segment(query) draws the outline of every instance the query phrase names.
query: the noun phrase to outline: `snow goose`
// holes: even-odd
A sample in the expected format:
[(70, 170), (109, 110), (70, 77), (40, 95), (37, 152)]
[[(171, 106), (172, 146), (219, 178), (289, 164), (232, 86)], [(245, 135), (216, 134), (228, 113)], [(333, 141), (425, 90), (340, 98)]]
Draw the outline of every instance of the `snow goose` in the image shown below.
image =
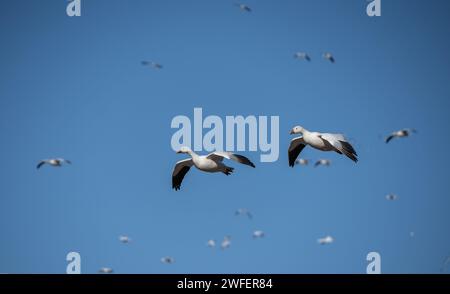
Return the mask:
[(321, 159), (317, 161), (314, 166), (317, 167), (321, 165), (329, 167), (331, 164), (331, 160), (325, 159)]
[(222, 242), (221, 243), (221, 249), (224, 250), (230, 247), (231, 245), (231, 237), (229, 236), (225, 236)]
[(211, 239), (207, 241), (206, 245), (211, 248), (214, 248), (216, 245), (216, 241), (213, 239)]
[(307, 159), (303, 159), (301, 158), (297, 160), (296, 159), (295, 164), (296, 164), (305, 166), (309, 164), (309, 161)]
[(414, 129), (401, 129), (403, 130), (399, 130), (392, 133), (387, 137), (386, 136), (385, 142), (386, 144), (389, 143), (392, 139), (397, 138), (407, 137), (411, 135), (412, 133), (416, 133), (418, 132)]
[(98, 272), (102, 274), (110, 274), (114, 272), (112, 268), (104, 267), (100, 269), (99, 270)]
[(160, 259), (161, 262), (165, 264), (173, 264), (175, 261), (173, 257), (166, 256), (168, 257), (164, 257)]
[(71, 161), (61, 158), (54, 158), (52, 159), (48, 159), (42, 160), (38, 163), (37, 168), (38, 169), (40, 169), (43, 165), (47, 164), (54, 167), (61, 167), (64, 163), (67, 164), (71, 164)]
[(131, 238), (127, 236), (122, 236), (124, 235), (120, 236), (119, 237), (119, 241), (122, 243), (127, 244), (125, 243), (129, 243), (131, 242)]
[(301, 60), (305, 60), (309, 62), (311, 61), (311, 59), (309, 55), (307, 53), (303, 52), (297, 52), (294, 54), (294, 58), (297, 59)]
[(254, 234), (252, 235), (254, 239), (262, 238), (265, 237), (265, 233), (261, 230), (256, 230), (252, 233)]
[(289, 162), (289, 166), (294, 167), (296, 159), (304, 148), (308, 145), (316, 149), (323, 151), (334, 151), (340, 154), (343, 154), (355, 162), (358, 161), (356, 152), (350, 143), (349, 144), (342, 134), (333, 134), (327, 133), (311, 132), (300, 126), (296, 126), (291, 130), (290, 134), (302, 134), (302, 136), (292, 139), (288, 150)]
[(393, 201), (397, 200), (398, 198), (399, 197), (395, 194), (391, 194), (393, 193), (389, 194), (385, 196), (386, 200)]
[(158, 70), (163, 68), (164, 67), (160, 64), (152, 61), (143, 61), (140, 63), (144, 66), (148, 66)]
[(235, 6), (240, 7), (238, 8), (242, 11), (248, 12), (250, 12), (253, 10), (248, 6), (244, 4), (236, 3), (235, 2)]
[(320, 238), (317, 240), (320, 245), (325, 245), (330, 244), (334, 242), (334, 238), (330, 236), (327, 236), (323, 238)]
[(332, 54), (328, 52), (327, 52), (323, 54), (323, 58), (331, 62), (331, 63), (335, 63), (335, 60)]
[(223, 159), (227, 159), (235, 161), (255, 168), (255, 165), (247, 158), (241, 155), (230, 153), (232, 152), (218, 152), (218, 151), (202, 156), (198, 155), (194, 152), (188, 147), (183, 146), (177, 153), (189, 154), (192, 158), (185, 159), (177, 162), (174, 168), (172, 175), (172, 189), (179, 190), (184, 177), (191, 167), (194, 166), (198, 169), (202, 171), (211, 173), (222, 172), (228, 176), (233, 172), (234, 168), (229, 167), (222, 163)]
[(253, 217), (251, 213), (248, 209), (244, 208), (239, 208), (237, 211), (236, 209), (235, 216), (244, 216), (244, 215), (248, 217), (250, 219), (254, 218)]

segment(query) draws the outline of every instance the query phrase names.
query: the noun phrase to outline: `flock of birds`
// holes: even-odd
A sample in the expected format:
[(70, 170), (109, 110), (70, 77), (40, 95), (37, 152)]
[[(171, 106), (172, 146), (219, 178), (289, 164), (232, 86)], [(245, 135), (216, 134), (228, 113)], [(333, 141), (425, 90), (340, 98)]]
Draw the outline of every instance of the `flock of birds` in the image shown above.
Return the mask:
[[(320, 151), (327, 152), (331, 151), (345, 156), (356, 163), (358, 161), (357, 154), (354, 148), (342, 134), (322, 133), (309, 131), (301, 126), (296, 126), (291, 129), (290, 135), (300, 135), (292, 139), (288, 151), (288, 165), (293, 168), (295, 165), (308, 166), (310, 161), (308, 159), (298, 158), (303, 149), (308, 146)], [(190, 156), (176, 163), (172, 174), (172, 187), (175, 191), (180, 190), (182, 182), (191, 167), (206, 173), (222, 173), (228, 176), (233, 173), (234, 168), (224, 164), (224, 160), (230, 160), (254, 168), (256, 167), (247, 157), (230, 152), (221, 152), (217, 151), (206, 155), (199, 155), (186, 146), (181, 148), (177, 153), (185, 154)], [(53, 167), (61, 167), (67, 164), (71, 164), (71, 161), (63, 158), (42, 159), (38, 164), (36, 169), (39, 169), (46, 165)], [(391, 133), (385, 139), (386, 144), (397, 138), (404, 138), (418, 132), (413, 129), (402, 129)], [(253, 215), (247, 208), (240, 208), (235, 211), (235, 216), (243, 216), (249, 219), (253, 219)], [(157, 70), (163, 69), (163, 65), (154, 61), (142, 61), (141, 65)], [(297, 52), (293, 55), (295, 59), (311, 62), (311, 56), (305, 52)], [(332, 236), (328, 235), (327, 236), (317, 239), (317, 243), (321, 245), (332, 244), (335, 240)], [(220, 243), (220, 247), (223, 251), (231, 246), (231, 236), (226, 235)], [(323, 158), (315, 161), (314, 167), (323, 166), (329, 167), (331, 164), (331, 160)], [(265, 238), (265, 232), (261, 230), (255, 230), (252, 234), (253, 239)], [(240, 10), (248, 13), (253, 12), (251, 8), (244, 4), (234, 3)], [(164, 264), (171, 264), (175, 263), (175, 259), (170, 256), (160, 258), (160, 262)], [(322, 55), (322, 58), (332, 63), (335, 63), (335, 58), (331, 53), (327, 52)], [(219, 245), (216, 240), (211, 239), (206, 242), (206, 246), (210, 248), (214, 248)], [(97, 272), (105, 274), (109, 274), (114, 272), (113, 268), (103, 267)], [(130, 237), (123, 235), (119, 237), (119, 241), (124, 244), (132, 242)], [(386, 200), (393, 201), (398, 200), (397, 194), (389, 194), (385, 196)], [(444, 261), (444, 267), (450, 264), (450, 257)], [(414, 237), (414, 231), (409, 234)]]

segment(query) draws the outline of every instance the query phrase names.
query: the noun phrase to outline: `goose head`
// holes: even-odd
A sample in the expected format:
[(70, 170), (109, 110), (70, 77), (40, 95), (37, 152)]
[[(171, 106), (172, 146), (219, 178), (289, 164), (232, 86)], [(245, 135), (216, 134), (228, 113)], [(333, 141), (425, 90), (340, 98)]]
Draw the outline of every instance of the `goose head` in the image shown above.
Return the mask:
[(299, 126), (295, 126), (295, 127), (291, 129), (290, 133), (291, 135), (294, 134), (303, 134), (303, 133), (305, 129), (303, 127)]

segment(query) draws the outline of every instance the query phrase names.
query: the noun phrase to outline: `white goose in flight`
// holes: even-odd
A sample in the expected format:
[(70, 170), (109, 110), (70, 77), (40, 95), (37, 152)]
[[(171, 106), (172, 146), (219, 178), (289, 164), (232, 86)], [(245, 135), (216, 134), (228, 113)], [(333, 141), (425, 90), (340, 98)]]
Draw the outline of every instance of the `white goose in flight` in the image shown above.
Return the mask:
[(325, 245), (330, 244), (334, 242), (334, 238), (330, 236), (327, 236), (323, 238), (320, 238), (316, 241), (321, 245)]
[(297, 160), (296, 159), (295, 164), (297, 164), (305, 166), (309, 164), (309, 160), (301, 158)]
[(231, 237), (229, 236), (225, 236), (222, 242), (221, 243), (221, 249), (224, 250), (230, 247), (231, 245)]
[(175, 261), (176, 260), (172, 257), (168, 256), (167, 257), (163, 257), (159, 260), (163, 263), (166, 264), (173, 264)]
[(397, 138), (407, 137), (411, 135), (412, 133), (416, 133), (418, 132), (414, 129), (401, 129), (403, 130), (399, 130), (392, 133), (385, 139), (385, 143), (389, 143), (392, 139)]
[(102, 274), (110, 274), (114, 272), (112, 268), (104, 267), (100, 269), (99, 270), (98, 272)]
[(248, 217), (250, 219), (254, 218), (253, 217), (252, 213), (247, 209), (245, 208), (239, 208), (239, 209), (235, 211), (235, 216), (244, 216), (244, 215)]
[(172, 188), (176, 190), (180, 189), (183, 179), (191, 167), (194, 166), (198, 169), (202, 171), (211, 173), (222, 172), (228, 176), (233, 172), (234, 168), (226, 166), (222, 161), (225, 159), (233, 160), (235, 161), (255, 168), (255, 165), (247, 158), (241, 155), (230, 153), (232, 152), (218, 152), (218, 151), (202, 156), (198, 155), (188, 147), (184, 146), (176, 153), (182, 153), (189, 154), (191, 158), (182, 160), (176, 163), (172, 175)]
[(266, 236), (265, 235), (264, 231), (260, 230), (256, 230), (252, 233), (254, 234), (252, 235), (254, 239), (262, 238)]
[(355, 162), (358, 161), (356, 152), (350, 143), (349, 144), (342, 134), (333, 134), (327, 133), (311, 132), (300, 126), (296, 126), (291, 130), (290, 134), (302, 134), (302, 136), (292, 139), (288, 150), (289, 162), (289, 166), (294, 167), (296, 159), (304, 148), (308, 145), (316, 149), (323, 151), (334, 151), (340, 154), (343, 154)]
[(331, 165), (331, 160), (325, 159), (321, 159), (317, 161), (314, 166), (317, 167), (321, 165), (328, 167)]
[(294, 58), (297, 59), (301, 60), (305, 60), (309, 62), (311, 61), (311, 59), (309, 55), (307, 53), (303, 52), (297, 52), (294, 54)]
[(126, 244), (131, 242), (131, 238), (127, 236), (122, 235), (120, 236), (119, 237), (119, 241), (122, 243)]
[(160, 69), (164, 68), (163, 67), (161, 64), (151, 61), (143, 61), (140, 63), (144, 66), (148, 66), (159, 70)]
[(331, 63), (335, 63), (335, 60), (332, 54), (328, 52), (327, 52), (323, 54), (323, 58), (331, 62)]
[(38, 169), (40, 169), (43, 165), (47, 164), (52, 166), (55, 167), (61, 167), (64, 163), (69, 164), (71, 164), (71, 161), (61, 158), (54, 158), (52, 159), (48, 159), (42, 160), (38, 163), (37, 168)]
[(248, 6), (244, 4), (236, 3), (235, 2), (235, 6), (239, 7), (241, 11), (250, 12), (253, 10)]

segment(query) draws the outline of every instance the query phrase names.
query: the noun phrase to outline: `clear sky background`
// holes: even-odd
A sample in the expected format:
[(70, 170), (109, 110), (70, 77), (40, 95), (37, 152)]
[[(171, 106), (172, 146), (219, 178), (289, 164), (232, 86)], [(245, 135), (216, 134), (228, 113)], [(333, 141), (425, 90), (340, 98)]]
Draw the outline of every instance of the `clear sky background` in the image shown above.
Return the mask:
[[(227, 0), (157, 1), (83, 0), (81, 17), (70, 18), (65, 14), (66, 0), (0, 1), (0, 11), (0, 235), (0, 273), (66, 273), (66, 254), (72, 250), (81, 253), (82, 273), (96, 273), (100, 267), (111, 267), (118, 273), (365, 273), (369, 251), (380, 252), (383, 273), (438, 273), (445, 258), (450, 254), (450, 214), (448, 136), (450, 101), (450, 1), (440, 0), (428, 1), (410, 0), (382, 1), (382, 17), (368, 18), (364, 0), (247, 0), (254, 12), (244, 13)], [(193, 107), (202, 107), (205, 115), (280, 115), (280, 159), (274, 163), (259, 163), (259, 152), (242, 152), (256, 163), (256, 170), (230, 162), (237, 169), (233, 176), (203, 174), (192, 168), (178, 193), (171, 189), (171, 173), (175, 162), (186, 157), (171, 150), (171, 119), (177, 115), (193, 116)], [(345, 133), (361, 157), (356, 165), (347, 158), (306, 148), (302, 156), (313, 161), (323, 157), (333, 160), (331, 168), (288, 167), (287, 150), (291, 137), (288, 132), (297, 123), (311, 130)], [(62, 156), (74, 162), (70, 167), (35, 169), (39, 159)], [(384, 144), (384, 136), (400, 128), (417, 128), (418, 135)], [(211, 249), (204, 244), (212, 238), (220, 242), (226, 234), (233, 237), (229, 250)], [(255, 217), (251, 220), (234, 216), (236, 208), (249, 208)], [(165, 67), (159, 71), (141, 66), (142, 59), (160, 62)], [(295, 51), (307, 51), (312, 59), (310, 63), (293, 59)], [(316, 240), (329, 234), (335, 238), (335, 243), (321, 247)], [(252, 240), (252, 231), (259, 228), (267, 233), (264, 239)], [(335, 54), (335, 65), (321, 59), (325, 50)], [(160, 262), (162, 256), (174, 256), (176, 263), (169, 266)], [(118, 235), (130, 235), (133, 243), (121, 244)], [(398, 193), (399, 201), (386, 201), (385, 194)]]

